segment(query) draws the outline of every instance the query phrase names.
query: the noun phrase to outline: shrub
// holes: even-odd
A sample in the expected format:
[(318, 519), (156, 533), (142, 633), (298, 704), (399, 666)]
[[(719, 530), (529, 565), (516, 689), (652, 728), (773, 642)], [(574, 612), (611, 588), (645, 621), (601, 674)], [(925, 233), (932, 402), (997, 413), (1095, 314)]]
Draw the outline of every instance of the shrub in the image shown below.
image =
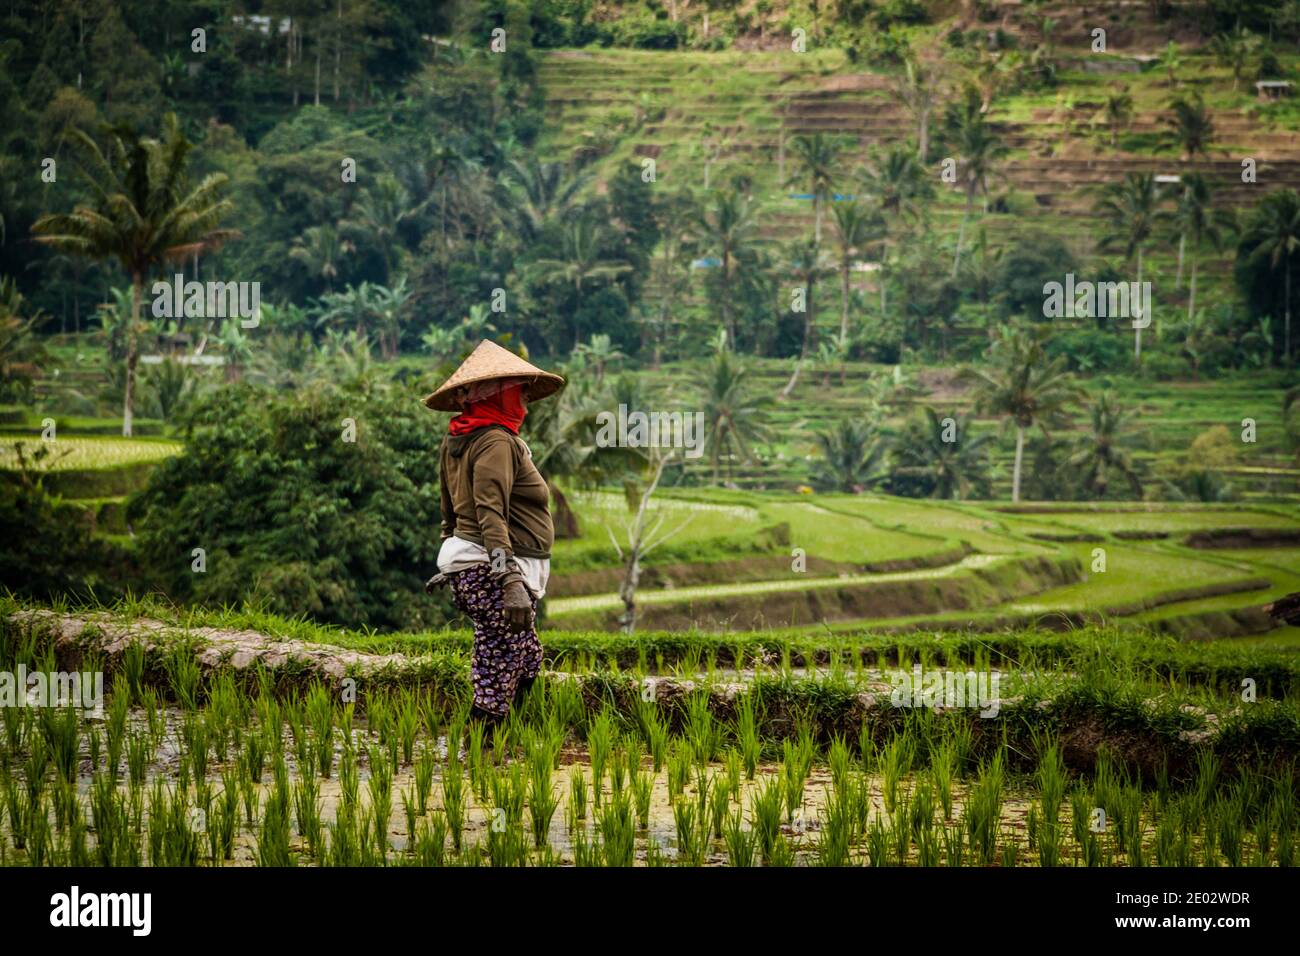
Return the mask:
[[(422, 627), (444, 622), (447, 605), (424, 594), (423, 583), (435, 571), (438, 534), (437, 452), (443, 431), (407, 390), (319, 388), (305, 395), (282, 396), (243, 385), (225, 389), (190, 412), (184, 424), (185, 454), (161, 464), (127, 513), (140, 535), (140, 554), (155, 578), (172, 597), (208, 602), (257, 601), (271, 610), (349, 626)], [(192, 569), (196, 547), (205, 550), (202, 574)], [(355, 422), (355, 441), (344, 440), (345, 422)]]

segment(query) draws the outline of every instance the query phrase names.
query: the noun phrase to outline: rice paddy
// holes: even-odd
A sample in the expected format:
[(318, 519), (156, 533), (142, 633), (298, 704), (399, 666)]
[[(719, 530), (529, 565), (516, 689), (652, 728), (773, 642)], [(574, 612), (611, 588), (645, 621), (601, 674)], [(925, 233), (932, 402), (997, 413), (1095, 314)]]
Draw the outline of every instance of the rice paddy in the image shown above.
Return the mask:
[[(11, 602), (4, 607), (0, 659), (29, 673), (103, 670), (107, 687), (97, 714), (70, 705), (0, 707), (0, 863), (13, 866), (752, 866), (1083, 867), (1112, 866), (1290, 866), (1295, 859), (1299, 665), (1285, 653), (1169, 646), (1163, 665), (1137, 663), (1145, 646), (1102, 633), (1072, 646), (1060, 635), (1013, 656), (989, 643), (877, 646), (877, 652), (811, 651), (770, 632), (748, 650), (739, 641), (727, 667), (700, 642), (672, 660), (658, 652), (620, 668), (614, 656), (570, 656), (565, 670), (549, 668), (503, 724), (489, 728), (468, 718), (467, 654), (453, 642), (408, 639), (407, 669), (340, 667), (315, 643), (311, 656), (294, 656), (290, 637), (269, 639), (262, 656), (217, 653), (203, 635), (247, 639), (251, 630), (130, 626), (139, 608), (102, 613), (73, 640)], [(970, 694), (945, 706), (897, 706), (900, 674), (953, 673)], [(1258, 697), (1245, 701), (1238, 674), (1255, 673)]]

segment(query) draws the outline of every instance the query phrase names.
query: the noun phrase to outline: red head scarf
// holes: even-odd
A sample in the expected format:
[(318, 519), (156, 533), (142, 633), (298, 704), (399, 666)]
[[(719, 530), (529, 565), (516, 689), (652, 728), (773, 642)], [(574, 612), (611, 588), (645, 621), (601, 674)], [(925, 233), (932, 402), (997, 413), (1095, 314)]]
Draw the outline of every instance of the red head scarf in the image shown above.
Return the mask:
[(500, 424), (516, 435), (527, 413), (522, 394), (523, 382), (514, 382), (489, 395), (464, 403), (462, 413), (450, 420), (449, 431), (451, 435), (461, 435), (489, 425)]

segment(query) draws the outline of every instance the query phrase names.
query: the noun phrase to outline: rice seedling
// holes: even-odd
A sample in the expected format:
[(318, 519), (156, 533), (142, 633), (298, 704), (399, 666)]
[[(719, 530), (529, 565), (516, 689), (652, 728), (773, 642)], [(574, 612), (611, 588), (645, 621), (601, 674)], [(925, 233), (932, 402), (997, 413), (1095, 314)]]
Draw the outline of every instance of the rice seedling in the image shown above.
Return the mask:
[(224, 860), (232, 860), (239, 813), (240, 796), (239, 787), (239, 778), (236, 772), (232, 770), (222, 773), (223, 788), (216, 804), (209, 831), (216, 836), (216, 850)]
[(420, 709), (413, 692), (407, 690), (404, 694), (398, 711), (396, 724), (397, 736), (400, 741), (403, 765), (410, 765), (413, 761), (415, 741), (421, 725), (421, 718)]
[(932, 752), (929, 770), (929, 776), (934, 787), (945, 820), (951, 820), (953, 807), (952, 790), (956, 769), (956, 753), (950, 742), (945, 742)]
[(592, 773), (593, 802), (595, 807), (600, 808), (605, 768), (610, 756), (614, 739), (613, 718), (607, 706), (589, 724), (587, 737)]
[(727, 751), (724, 760), (724, 772), (728, 790), (735, 802), (739, 804), (741, 791), (741, 777), (743, 770), (743, 758), (738, 750), (732, 748)]
[(714, 838), (722, 838), (724, 823), (728, 817), (731, 799), (731, 792), (728, 781), (724, 778), (715, 779), (713, 788), (709, 798), (709, 804), (711, 831)]
[(785, 791), (787, 823), (792, 823), (796, 813), (802, 806), (806, 778), (801, 760), (788, 739), (784, 742), (785, 759), (778, 772)]
[(39, 711), (40, 730), (48, 746), (49, 755), (59, 777), (65, 781), (75, 780), (80, 751), (80, 718), (76, 709), (71, 706), (56, 708), (44, 708)]
[(735, 867), (753, 867), (756, 862), (758, 841), (755, 832), (743, 826), (742, 813), (738, 810), (727, 816), (723, 830), (723, 838), (726, 848), (729, 865)]
[(202, 715), (186, 714), (182, 726), (182, 738), (186, 746), (190, 764), (196, 780), (202, 780), (206, 777), (209, 746), (209, 721)]
[(963, 835), (963, 824), (959, 822), (949, 826), (940, 827), (941, 840), (943, 845), (945, 865), (949, 867), (962, 867), (965, 847)]
[(293, 793), (293, 802), (297, 831), (306, 840), (309, 853), (314, 857), (319, 858), (322, 830), (321, 806), (319, 794), (319, 783), (314, 774), (304, 774), (298, 780)]
[(448, 827), (446, 819), (441, 815), (435, 813), (424, 821), (413, 841), (414, 861), (416, 865), (426, 867), (440, 867), (445, 864)]
[(461, 851), (465, 820), (465, 799), (463, 766), (454, 752), (450, 754), (441, 779), (444, 812), (453, 841), (453, 845), (457, 853)]
[(144, 687), (146, 660), (146, 648), (142, 642), (136, 641), (127, 645), (122, 654), (122, 674), (126, 681), (129, 694), (130, 702), (141, 702)]
[(386, 751), (373, 747), (369, 750), (369, 761), (371, 773), (367, 783), (370, 800), (371, 820), (375, 829), (375, 845), (381, 853), (386, 852), (388, 845), (387, 832), (392, 810), (392, 786), (393, 772)]
[(816, 847), (818, 864), (824, 867), (838, 867), (848, 865), (850, 861), (850, 846), (852, 838), (854, 813), (850, 797), (841, 792), (832, 794), (825, 804), (820, 819), (820, 832)]
[(710, 699), (706, 690), (691, 695), (687, 701), (685, 728), (685, 736), (691, 743), (696, 764), (703, 765), (713, 761), (721, 750), (723, 737), (722, 728), (714, 716), (710, 708)]
[(638, 822), (638, 829), (647, 830), (649, 826), (650, 811), (653, 789), (654, 777), (652, 773), (639, 771), (632, 776), (631, 786)]
[(681, 739), (675, 742), (668, 760), (667, 773), (668, 789), (670, 802), (675, 802), (677, 797), (682, 795), (686, 784), (689, 780), (693, 761), (693, 748), (686, 742)]
[(120, 763), (126, 738), (131, 693), (125, 677), (120, 673), (115, 675), (113, 689), (109, 704), (107, 719), (105, 726), (106, 738), (107, 769), (111, 777), (116, 781), (119, 773)]
[(736, 702), (736, 715), (735, 733), (747, 780), (753, 780), (762, 754), (762, 745), (758, 725), (758, 716), (754, 693), (747, 693), (738, 696)]
[(698, 819), (699, 815), (695, 805), (684, 799), (673, 804), (674, 820), (677, 838), (678, 858), (687, 865), (698, 866), (702, 862), (705, 851), (699, 833)]
[(899, 783), (905, 774), (910, 771), (913, 759), (913, 739), (908, 732), (894, 734), (884, 749), (880, 761), (880, 769), (883, 779), (883, 793), (886, 811), (892, 814), (898, 802)]
[(977, 856), (982, 864), (988, 865), (994, 858), (1000, 821), (1004, 778), (1002, 751), (998, 750), (990, 761), (981, 766), (978, 777), (968, 796), (964, 817), (971, 851)]
[(273, 791), (268, 797), (256, 843), (256, 857), (260, 866), (267, 867), (291, 867), (297, 865), (297, 856), (291, 851), (290, 834), (290, 813), (287, 801)]
[(587, 809), (587, 787), (582, 766), (578, 764), (570, 775), (570, 798), (569, 805), (572, 810), (575, 820), (582, 821), (586, 819)]
[(1066, 774), (1058, 742), (1053, 741), (1045, 743), (1041, 750), (1035, 776), (1040, 798), (1036, 808), (1041, 814), (1041, 821), (1035, 829), (1041, 865), (1047, 867), (1058, 865), (1060, 852), (1060, 811), (1064, 798), (1066, 786)]
[(306, 700), (306, 713), (307, 723), (311, 728), (315, 745), (315, 765), (320, 775), (327, 779), (331, 776), (335, 756), (333, 735), (335, 719), (335, 711), (334, 702), (328, 690), (320, 682), (315, 682), (309, 689)]
[(597, 820), (604, 852), (605, 866), (620, 867), (632, 866), (634, 859), (634, 828), (631, 803), (627, 795), (623, 793), (615, 793), (604, 807), (597, 811)]
[(1242, 866), (1244, 834), (1244, 817), (1243, 796), (1240, 786), (1234, 786), (1228, 793), (1221, 796), (1215, 801), (1214, 818), (1217, 823), (1217, 832), (1219, 851), (1231, 867)]
[(198, 657), (193, 648), (188, 642), (182, 642), (175, 645), (164, 659), (164, 666), (167, 674), (168, 684), (183, 709), (193, 712), (199, 705), (201, 674)]
[(780, 833), (782, 812), (784, 807), (784, 793), (779, 777), (769, 777), (766, 781), (749, 792), (749, 807), (751, 827), (757, 835), (760, 851), (765, 860), (770, 857), (775, 843)]
[(769, 855), (765, 858), (767, 866), (775, 868), (794, 867), (796, 856), (794, 849), (784, 836), (778, 836)]
[(429, 750), (424, 750), (415, 761), (414, 770), (414, 797), (418, 814), (422, 816), (427, 812), (428, 802), (431, 795), (435, 768), (435, 762), (433, 754)]
[(552, 781), (553, 769), (549, 752), (538, 747), (530, 753), (528, 808), (532, 833), (535, 847), (540, 848), (547, 844), (551, 822), (558, 807), (559, 803)]

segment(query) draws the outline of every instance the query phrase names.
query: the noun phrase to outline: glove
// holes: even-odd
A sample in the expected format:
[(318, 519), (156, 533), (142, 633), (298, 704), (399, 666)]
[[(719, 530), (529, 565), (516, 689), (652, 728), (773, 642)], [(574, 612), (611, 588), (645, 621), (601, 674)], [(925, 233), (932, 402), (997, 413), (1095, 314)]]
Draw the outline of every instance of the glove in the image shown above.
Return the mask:
[(506, 584), (503, 589), (504, 614), (507, 622), (512, 629), (521, 630), (527, 629), (531, 625), (533, 612), (530, 595), (522, 582), (515, 580)]

